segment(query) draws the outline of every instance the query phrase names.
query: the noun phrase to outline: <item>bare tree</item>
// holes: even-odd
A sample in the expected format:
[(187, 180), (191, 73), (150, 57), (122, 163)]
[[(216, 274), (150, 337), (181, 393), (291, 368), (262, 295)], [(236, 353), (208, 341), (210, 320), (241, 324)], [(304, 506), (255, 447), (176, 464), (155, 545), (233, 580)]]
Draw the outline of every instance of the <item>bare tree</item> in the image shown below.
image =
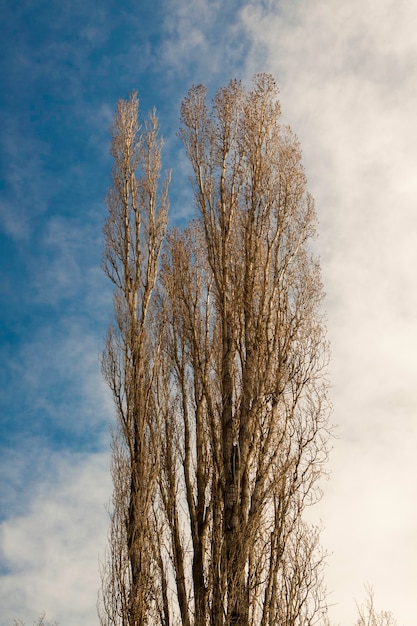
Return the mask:
[[(321, 312), (322, 290), (319, 267), (310, 250), (316, 220), (313, 200), (307, 192), (299, 144), (289, 128), (281, 127), (277, 85), (270, 75), (257, 75), (249, 92), (236, 80), (218, 91), (210, 110), (204, 86), (193, 87), (183, 102), (181, 135), (190, 161), (197, 216), (183, 231), (173, 229), (167, 237), (159, 269), (158, 262), (166, 219), (166, 187), (159, 212), (155, 202), (137, 202), (141, 185), (132, 174), (149, 151), (134, 148), (138, 130), (131, 120), (133, 138), (125, 129), (125, 107), (135, 116), (135, 99), (119, 105), (112, 148), (116, 163), (106, 228), (105, 269), (115, 285), (115, 324), (110, 331), (102, 369), (115, 397), (119, 420), (113, 452), (114, 499), (108, 574), (103, 580), (103, 606), (110, 599), (102, 624), (178, 624), (185, 626), (310, 626), (325, 618), (326, 606), (322, 577), (324, 557), (319, 546), (318, 529), (309, 527), (303, 519), (304, 510), (320, 497), (319, 480), (323, 476), (330, 433), (326, 370), (328, 351)], [(155, 225), (139, 232), (141, 221)], [(154, 165), (142, 170), (155, 173)]]
[[(46, 614), (47, 613), (43, 612), (36, 621), (33, 622), (33, 626), (58, 626), (58, 622), (56, 622), (56, 621), (52, 623), (46, 621)], [(24, 622), (20, 620), (14, 620), (14, 626), (25, 626)]]
[(316, 552), (317, 534), (302, 522), (303, 509), (319, 498), (318, 483), (326, 460), (329, 431), (326, 386), (327, 348), (320, 311), (322, 290), (318, 265), (307, 246), (315, 231), (314, 203), (306, 191), (299, 144), (290, 130), (279, 125), (280, 110), (275, 82), (269, 75), (256, 76), (253, 89), (247, 93), (237, 80), (219, 91), (209, 112), (203, 86), (194, 87), (183, 101), (181, 134), (194, 172), (193, 185), (199, 217), (183, 232), (170, 233), (161, 275), (168, 318), (164, 343), (170, 365), (171, 409), (168, 413), (168, 439), (161, 466), (165, 511), (173, 555), (176, 599), (183, 624), (294, 625), (311, 624), (324, 607), (320, 585), (323, 556)]
[(152, 502), (158, 475), (159, 429), (158, 412), (155, 402), (155, 381), (158, 370), (161, 334), (155, 319), (153, 297), (157, 276), (158, 262), (167, 222), (167, 201), (168, 176), (161, 185), (161, 142), (158, 138), (158, 123), (155, 113), (151, 114), (143, 129), (139, 129), (137, 96), (133, 93), (129, 100), (119, 102), (112, 131), (113, 183), (107, 198), (108, 216), (104, 230), (105, 244), (103, 267), (114, 286), (114, 321), (109, 330), (102, 364), (103, 374), (112, 391), (117, 413), (117, 426), (113, 439), (112, 473), (114, 486), (108, 558), (102, 569), (103, 583), (100, 615), (102, 624), (145, 624), (154, 605), (152, 566), (153, 559)]
[(356, 604), (358, 612), (358, 617), (355, 626), (396, 626), (397, 623), (390, 611), (383, 610), (379, 612), (376, 611), (374, 603), (374, 593), (371, 587), (368, 585), (365, 587), (366, 591), (366, 596), (365, 603), (362, 605)]

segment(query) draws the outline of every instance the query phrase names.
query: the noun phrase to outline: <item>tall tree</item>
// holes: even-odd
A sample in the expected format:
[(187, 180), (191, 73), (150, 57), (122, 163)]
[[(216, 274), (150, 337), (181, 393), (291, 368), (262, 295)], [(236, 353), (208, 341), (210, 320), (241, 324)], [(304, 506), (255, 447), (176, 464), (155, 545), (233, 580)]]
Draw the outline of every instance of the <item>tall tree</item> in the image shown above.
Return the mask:
[[(289, 128), (281, 127), (277, 85), (270, 75), (257, 75), (249, 92), (236, 80), (218, 91), (210, 111), (204, 86), (193, 87), (183, 101), (181, 134), (191, 166), (197, 216), (184, 231), (172, 230), (167, 236), (157, 278), (158, 258), (163, 228), (158, 228), (157, 252), (152, 254), (149, 241), (142, 236), (125, 246), (126, 200), (116, 202), (123, 209), (111, 214), (106, 229), (107, 271), (116, 285), (115, 314), (118, 332), (110, 331), (104, 369), (118, 408), (122, 446), (115, 447), (115, 494), (119, 477), (123, 474), (123, 523), (118, 525), (119, 554), (125, 554), (128, 575), (123, 578), (129, 620), (109, 623), (145, 624), (152, 614), (152, 623), (209, 626), (306, 626), (317, 622), (325, 606), (318, 532), (303, 520), (304, 509), (320, 497), (318, 482), (324, 472), (329, 434), (326, 369), (328, 354), (321, 312), (322, 288), (318, 263), (309, 249), (316, 222), (313, 199), (307, 192), (299, 144)], [(152, 260), (152, 283), (131, 278), (131, 268), (141, 267)], [(150, 604), (141, 600), (142, 612), (132, 610), (134, 599), (143, 596), (149, 585)], [(141, 567), (132, 541), (131, 536), (141, 536)], [(134, 390), (133, 417), (128, 417), (131, 386)], [(139, 476), (145, 480), (145, 488), (135, 482)], [(136, 452), (136, 438), (141, 441), (140, 454)], [(146, 569), (147, 580), (138, 578)]]
[(154, 381), (158, 374), (161, 339), (154, 313), (153, 293), (156, 285), (159, 257), (167, 223), (169, 176), (160, 184), (162, 143), (158, 138), (158, 121), (154, 111), (140, 131), (138, 117), (138, 98), (134, 92), (129, 101), (119, 101), (112, 131), (113, 183), (107, 198), (108, 216), (104, 229), (105, 243), (103, 269), (114, 285), (114, 321), (109, 329), (102, 364), (103, 374), (112, 391), (117, 413), (117, 425), (113, 438), (112, 472), (114, 487), (108, 560), (103, 569), (103, 581), (101, 619), (102, 624), (145, 624), (154, 604), (152, 568), (152, 503), (158, 475), (159, 423), (154, 391)]

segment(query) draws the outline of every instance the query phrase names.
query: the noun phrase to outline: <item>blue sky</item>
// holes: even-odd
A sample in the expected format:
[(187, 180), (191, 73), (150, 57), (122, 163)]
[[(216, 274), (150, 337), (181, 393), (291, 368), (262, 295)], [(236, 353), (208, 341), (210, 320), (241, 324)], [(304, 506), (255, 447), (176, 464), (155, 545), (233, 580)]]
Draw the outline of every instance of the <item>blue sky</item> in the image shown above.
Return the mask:
[(377, 604), (393, 610), (402, 626), (413, 626), (417, 607), (415, 592), (417, 580), (417, 461), (415, 453), (417, 442), (417, 300), (416, 277), (417, 257), (417, 77), (417, 9), (413, 0), (245, 0), (110, 1), (39, 1), (1, 2), (0, 106), (2, 129), (0, 136), (0, 465), (0, 626), (8, 626), (18, 617), (30, 623), (43, 609), (63, 626), (94, 623), (99, 559), (105, 550), (107, 521), (105, 506), (110, 497), (108, 431), (112, 416), (111, 400), (101, 379), (99, 357), (111, 310), (111, 290), (100, 268), (106, 191), (110, 183), (109, 129), (117, 100), (138, 89), (143, 115), (156, 105), (165, 141), (165, 164), (174, 170), (171, 188), (171, 220), (181, 224), (193, 212), (185, 156), (177, 136), (180, 102), (191, 84), (203, 82), (211, 93), (234, 76), (247, 81), (257, 71), (273, 72), (280, 86), (283, 114), (300, 138), (310, 188), (316, 200), (320, 223), (317, 247), (322, 263), (332, 361), (334, 420), (340, 427), (330, 464), (331, 480), (324, 485), (325, 497), (311, 518), (324, 521), (323, 543), (331, 553), (327, 579), (334, 622), (346, 626), (354, 623), (355, 599), (361, 600), (364, 582), (373, 583)]
[[(3, 122), (2, 146), (2, 341), (6, 355), (2, 400), (5, 418), (4, 435), (9, 443), (23, 435), (44, 437), (56, 447), (97, 449), (97, 436), (102, 426), (94, 405), (87, 407), (79, 386), (96, 366), (95, 360), (100, 349), (99, 326), (103, 334), (109, 315), (108, 287), (99, 270), (102, 240), (101, 229), (105, 213), (103, 199), (110, 180), (111, 162), (108, 153), (108, 131), (117, 99), (138, 88), (144, 113), (154, 106), (158, 108), (167, 138), (178, 148), (176, 137), (179, 102), (187, 86), (191, 84), (197, 62), (190, 58), (188, 64), (168, 59), (168, 49), (178, 34), (162, 3), (156, 2), (151, 11), (146, 3), (119, 3), (65, 2), (23, 2), (17, 7), (6, 7), (4, 20), (1, 109)], [(79, 335), (85, 336), (95, 353), (79, 368), (80, 349), (75, 348)], [(74, 415), (68, 420), (67, 403), (73, 407)]]

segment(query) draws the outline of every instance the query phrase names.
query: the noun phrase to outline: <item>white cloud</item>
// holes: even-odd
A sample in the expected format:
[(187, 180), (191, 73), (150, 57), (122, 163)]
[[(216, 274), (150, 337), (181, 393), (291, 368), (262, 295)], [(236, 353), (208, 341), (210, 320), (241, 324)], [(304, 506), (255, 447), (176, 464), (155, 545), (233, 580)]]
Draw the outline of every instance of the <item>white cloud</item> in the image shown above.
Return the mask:
[[(2, 563), (0, 601), (2, 612), (0, 620), (1, 626), (10, 626), (15, 617), (30, 623), (45, 609), (49, 620), (58, 620), (61, 624), (92, 623), (97, 621), (95, 603), (99, 586), (98, 561), (104, 550), (108, 520), (105, 506), (110, 496), (110, 483), (107, 454), (84, 455), (80, 454), (59, 454), (51, 452), (47, 470), (32, 493), (25, 490), (20, 495), (26, 500), (24, 510), (18, 515), (11, 515), (0, 525), (0, 549)], [(47, 454), (46, 450), (39, 450), (40, 455)], [(32, 459), (36, 464), (36, 455), (32, 454)]]
[(254, 40), (247, 72), (270, 70), (280, 82), (284, 115), (300, 137), (310, 187), (317, 202), (320, 223), (318, 249), (321, 256), (327, 302), (329, 333), (332, 344), (332, 397), (335, 407), (334, 419), (340, 426), (331, 463), (333, 474), (318, 512), (327, 528), (322, 538), (333, 553), (328, 571), (328, 585), (335, 590), (331, 600), (340, 604), (333, 609), (334, 619), (345, 626), (354, 622), (354, 596), (360, 601), (366, 580), (374, 585), (377, 602), (394, 611), (403, 626), (412, 626), (417, 609), (415, 594), (417, 540), (412, 533), (417, 524), (417, 508), (413, 497), (416, 487), (417, 462), (414, 452), (417, 442), (416, 409), (417, 292), (415, 288), (417, 259), (417, 183), (416, 122), (417, 98), (417, 42), (414, 31), (417, 9), (415, 3), (372, 0), (340, 3), (322, 0), (312, 3), (300, 0), (247, 5), (240, 17)]

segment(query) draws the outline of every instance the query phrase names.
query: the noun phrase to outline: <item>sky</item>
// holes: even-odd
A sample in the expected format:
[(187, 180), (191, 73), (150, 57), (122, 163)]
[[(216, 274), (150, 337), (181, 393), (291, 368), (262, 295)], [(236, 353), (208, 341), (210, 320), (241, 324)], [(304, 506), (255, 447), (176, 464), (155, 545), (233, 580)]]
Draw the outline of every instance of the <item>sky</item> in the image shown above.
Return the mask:
[(109, 428), (114, 416), (111, 398), (101, 378), (100, 361), (104, 335), (112, 314), (111, 287), (101, 270), (102, 228), (106, 215), (104, 200), (111, 179), (108, 133), (117, 101), (137, 89), (144, 116), (155, 105), (165, 140), (164, 163), (173, 170), (170, 223), (182, 225), (193, 213), (185, 154), (177, 134), (180, 102), (192, 84), (205, 83), (211, 95), (234, 76), (248, 83), (255, 72), (271, 72), (279, 83), (283, 117), (300, 139), (309, 188), (315, 198), (319, 221), (318, 251), (326, 294), (327, 328), (333, 356), (330, 367), (333, 420), (337, 428), (321, 503), (310, 512), (311, 520), (323, 522), (322, 544), (330, 554), (326, 574), (333, 624), (352, 626), (367, 583), (373, 586), (377, 608), (391, 610), (401, 626), (414, 626), (417, 612), (417, 210), (417, 4), (412, 0), (157, 0), (38, 0), (0, 1), (0, 349), (0, 626), (10, 626), (16, 617), (30, 624), (43, 611), (62, 626), (95, 624), (100, 559), (104, 554), (108, 524), (106, 508), (112, 494), (109, 470)]

